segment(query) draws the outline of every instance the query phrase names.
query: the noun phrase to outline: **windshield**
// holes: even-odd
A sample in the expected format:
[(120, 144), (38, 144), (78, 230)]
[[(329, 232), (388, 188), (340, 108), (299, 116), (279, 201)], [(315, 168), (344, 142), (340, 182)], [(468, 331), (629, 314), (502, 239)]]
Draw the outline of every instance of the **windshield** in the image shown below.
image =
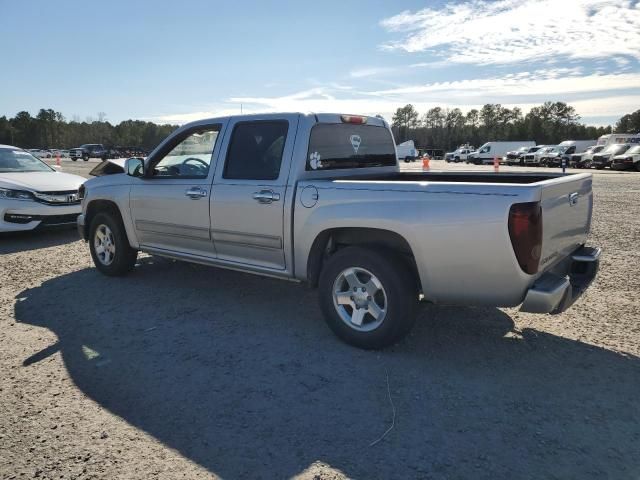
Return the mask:
[(640, 153), (640, 145), (637, 145), (632, 147), (625, 153), (632, 154), (636, 154)]
[(0, 173), (19, 172), (47, 172), (56, 171), (28, 152), (20, 149), (0, 148)]
[(627, 145), (614, 144), (606, 148), (602, 153), (605, 154), (613, 154), (615, 155), (623, 153), (630, 147)]

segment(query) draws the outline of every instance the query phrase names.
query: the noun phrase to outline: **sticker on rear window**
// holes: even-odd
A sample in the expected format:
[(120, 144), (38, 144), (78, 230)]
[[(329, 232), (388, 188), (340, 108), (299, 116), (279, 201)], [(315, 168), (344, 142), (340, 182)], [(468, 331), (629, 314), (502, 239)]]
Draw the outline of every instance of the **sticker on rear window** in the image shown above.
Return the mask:
[(311, 169), (317, 170), (315, 169), (321, 169), (322, 167), (321, 158), (320, 154), (317, 151), (309, 155)]
[(361, 143), (361, 137), (358, 135), (351, 135), (350, 137), (350, 141), (355, 153), (356, 155), (357, 153)]

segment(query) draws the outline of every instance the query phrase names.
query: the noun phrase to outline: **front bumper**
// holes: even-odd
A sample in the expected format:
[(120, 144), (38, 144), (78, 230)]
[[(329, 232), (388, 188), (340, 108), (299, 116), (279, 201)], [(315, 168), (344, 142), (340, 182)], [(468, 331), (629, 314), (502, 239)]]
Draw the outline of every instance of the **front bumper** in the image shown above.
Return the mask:
[(637, 165), (636, 163), (631, 163), (621, 162), (619, 163), (613, 162), (610, 167), (614, 170), (629, 170), (636, 169)]
[(597, 273), (599, 266), (600, 248), (582, 246), (575, 251), (563, 262), (541, 276), (528, 291), (520, 310), (524, 312), (559, 314), (566, 310), (580, 297), (593, 281)]
[(0, 232), (12, 232), (33, 230), (37, 228), (55, 227), (62, 226), (70, 226), (75, 224), (76, 218), (81, 212), (81, 205), (47, 205), (36, 202), (26, 201), (9, 200), (0, 202)]

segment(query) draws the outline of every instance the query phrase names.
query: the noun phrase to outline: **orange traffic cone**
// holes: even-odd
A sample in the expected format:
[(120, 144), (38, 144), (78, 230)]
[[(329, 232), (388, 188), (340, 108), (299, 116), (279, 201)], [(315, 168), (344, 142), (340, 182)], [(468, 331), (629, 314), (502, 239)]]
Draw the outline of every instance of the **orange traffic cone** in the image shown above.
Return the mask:
[(57, 154), (56, 155), (56, 165), (59, 166), (61, 165), (60, 161), (60, 157), (59, 153)]
[(499, 172), (499, 160), (497, 156), (494, 156), (493, 164), (494, 168), (494, 172), (497, 173)]
[(423, 158), (423, 162), (422, 167), (424, 171), (428, 171), (430, 167), (429, 166), (430, 160), (428, 156), (424, 156)]

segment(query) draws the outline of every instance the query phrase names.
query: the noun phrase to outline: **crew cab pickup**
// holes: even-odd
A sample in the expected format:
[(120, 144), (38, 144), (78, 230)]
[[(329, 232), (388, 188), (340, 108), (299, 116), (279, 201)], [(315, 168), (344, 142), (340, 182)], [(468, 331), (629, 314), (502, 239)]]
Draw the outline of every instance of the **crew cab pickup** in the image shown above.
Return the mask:
[(87, 161), (91, 158), (99, 158), (104, 162), (108, 157), (108, 150), (101, 144), (84, 144), (79, 147), (70, 149), (69, 152), (70, 159), (73, 161), (80, 159)]
[(585, 246), (592, 215), (592, 178), (590, 174), (448, 172), (401, 173), (391, 130), (382, 118), (349, 115), (291, 113), (214, 118), (187, 124), (170, 135), (146, 159), (132, 158), (110, 170), (122, 173), (98, 176), (81, 187), (82, 213), (78, 219), (79, 233), (88, 243), (96, 268), (106, 275), (120, 276), (132, 270), (139, 252), (301, 282), (318, 288), (320, 307), (330, 328), (344, 341), (362, 348), (381, 348), (400, 340), (412, 327), (420, 301), (442, 304), (520, 307), (525, 312), (558, 313), (568, 308), (588, 286), (597, 272), (600, 249)]

